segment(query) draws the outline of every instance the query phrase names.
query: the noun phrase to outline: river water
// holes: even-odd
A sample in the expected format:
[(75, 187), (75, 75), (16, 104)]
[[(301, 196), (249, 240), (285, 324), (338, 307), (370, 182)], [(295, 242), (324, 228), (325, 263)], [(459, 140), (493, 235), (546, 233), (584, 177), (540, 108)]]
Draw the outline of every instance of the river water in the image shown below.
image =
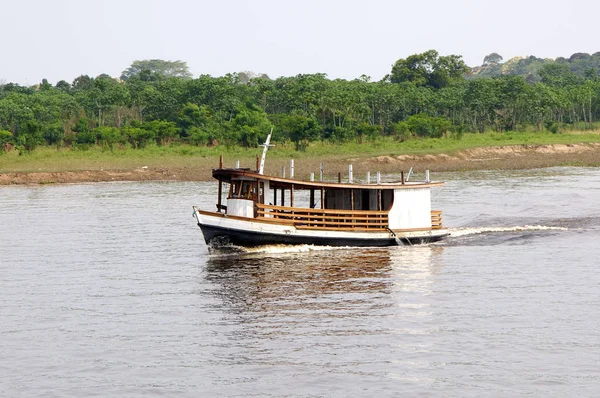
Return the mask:
[(527, 171), (449, 173), (433, 175), (447, 184), (433, 191), (434, 208), (444, 210), (444, 221), (454, 235), (442, 243), (376, 249), (297, 247), (268, 247), (235, 254), (209, 254), (192, 216), (192, 204), (213, 210), (217, 184), (172, 182), (0, 187), (0, 397), (164, 396), (203, 397), (249, 397), (544, 396), (598, 396), (600, 389), (600, 168), (555, 168)]

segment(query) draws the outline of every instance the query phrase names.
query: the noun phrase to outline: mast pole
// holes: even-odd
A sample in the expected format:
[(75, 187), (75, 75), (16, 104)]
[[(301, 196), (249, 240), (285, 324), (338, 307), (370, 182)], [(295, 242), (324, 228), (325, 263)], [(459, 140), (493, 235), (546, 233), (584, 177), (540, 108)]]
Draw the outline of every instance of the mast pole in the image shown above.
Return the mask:
[(272, 128), (266, 139), (265, 143), (261, 145), (263, 148), (262, 156), (260, 162), (259, 171), (258, 169), (259, 174), (263, 174), (266, 155), (267, 152), (269, 147), (273, 145), (270, 145), (271, 135), (272, 137), (273, 128)]

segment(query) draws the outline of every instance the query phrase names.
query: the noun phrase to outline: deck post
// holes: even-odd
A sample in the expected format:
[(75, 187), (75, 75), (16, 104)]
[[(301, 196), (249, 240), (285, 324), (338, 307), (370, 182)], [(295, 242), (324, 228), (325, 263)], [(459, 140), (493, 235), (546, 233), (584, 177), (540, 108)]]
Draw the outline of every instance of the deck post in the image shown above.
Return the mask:
[(290, 194), (290, 207), (293, 207), (294, 205), (294, 184), (291, 185)]
[(294, 159), (290, 159), (290, 178), (293, 179), (294, 177)]
[(371, 174), (370, 176), (370, 171), (367, 171), (366, 180), (367, 184), (370, 184)]
[(311, 189), (310, 192), (310, 208), (314, 208), (315, 206), (315, 202), (314, 204), (315, 198), (315, 194), (314, 189)]
[[(219, 179), (218, 192), (218, 197), (217, 208), (218, 212), (221, 212), (222, 202), (222, 180)], [(223, 167), (223, 155), (220, 155), (219, 162), (219, 169), (222, 169)]]
[(323, 179), (323, 164), (324, 163), (320, 162), (320, 177), (319, 181), (321, 181), (322, 183)]
[(348, 174), (348, 180), (351, 185), (353, 182), (353, 168), (352, 164), (349, 165)]
[(218, 212), (221, 212), (222, 204), (222, 182), (219, 178), (218, 193), (218, 197), (217, 208)]
[(281, 204), (279, 205), (284, 206), (285, 204), (283, 203), (285, 203), (284, 199), (285, 195), (285, 190), (283, 187), (281, 190)]
[(235, 169), (239, 169), (240, 165), (240, 161), (238, 160), (236, 160), (235, 167)]
[(379, 171), (378, 171), (376, 175), (376, 178), (377, 184), (381, 184), (381, 175)]
[(256, 169), (257, 173), (259, 171), (260, 163), (260, 158), (258, 154), (256, 157)]
[(274, 202), (273, 203), (276, 207), (277, 205), (277, 188), (274, 188), (273, 191), (274, 191), (273, 200)]
[(321, 187), (321, 209), (324, 209), (325, 207), (324, 201), (325, 197), (324, 193), (324, 189), (325, 188)]
[(404, 171), (401, 171), (401, 183), (404, 185), (405, 184)]
[(338, 183), (341, 183), (341, 173), (338, 173)]

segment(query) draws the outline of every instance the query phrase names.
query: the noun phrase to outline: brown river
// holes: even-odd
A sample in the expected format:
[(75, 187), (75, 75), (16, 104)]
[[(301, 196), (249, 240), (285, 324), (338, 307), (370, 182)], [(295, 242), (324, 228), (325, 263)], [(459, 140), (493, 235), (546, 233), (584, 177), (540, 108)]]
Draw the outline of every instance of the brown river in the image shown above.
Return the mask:
[(442, 243), (374, 249), (270, 246), (234, 254), (209, 254), (192, 216), (192, 204), (213, 210), (217, 186), (212, 183), (152, 182), (0, 187), (0, 397), (148, 397), (375, 397), (426, 396), (463, 397), (488, 396), (595, 397), (600, 391), (600, 168), (553, 168), (507, 172), (490, 171), (432, 174), (432, 178), (446, 181), (446, 185), (433, 191), (433, 208), (444, 210), (444, 221), (453, 235)]

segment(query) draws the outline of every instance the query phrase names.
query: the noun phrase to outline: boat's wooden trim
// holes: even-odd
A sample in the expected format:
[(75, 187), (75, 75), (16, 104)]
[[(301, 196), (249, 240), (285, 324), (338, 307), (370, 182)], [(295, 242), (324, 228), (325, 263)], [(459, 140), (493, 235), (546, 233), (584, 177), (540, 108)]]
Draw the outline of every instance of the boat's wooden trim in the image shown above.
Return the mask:
[(279, 220), (293, 220), (295, 227), (311, 227), (319, 229), (351, 230), (368, 229), (386, 229), (388, 226), (388, 213), (384, 211), (341, 210), (327, 209), (303, 208), (295, 208), (291, 207), (257, 204), (257, 212), (258, 218), (269, 218)]
[[(294, 226), (300, 230), (308, 230), (331, 231), (343, 231), (347, 232), (349, 228), (322, 227), (320, 226), (298, 225)], [(358, 227), (354, 227), (350, 230), (354, 231), (367, 232), (384, 232), (389, 230), (386, 228), (372, 228)]]
[(441, 229), (443, 228), (442, 221), (442, 211), (436, 210), (432, 210), (431, 213), (431, 219), (432, 229)]
[(199, 209), (199, 208), (194, 207), (194, 210), (198, 213), (202, 215), (216, 217), (225, 217), (225, 215), (224, 213), (208, 211)]
[(424, 231), (429, 231), (433, 229), (431, 228), (407, 228), (403, 229), (396, 229), (390, 230), (395, 233), (413, 232)]
[(246, 221), (259, 222), (263, 223), (276, 224), (283, 224), (287, 225), (294, 226), (295, 222), (294, 220), (288, 219), (270, 218), (264, 217), (248, 218), (232, 216), (228, 216), (229, 218), (245, 220)]
[(268, 216), (272, 215), (272, 218), (282, 218), (282, 219), (295, 217), (295, 219), (304, 220), (309, 220), (316, 223), (329, 221), (331, 222), (335, 222), (347, 220), (361, 221), (373, 221), (383, 219), (388, 217), (379, 216), (381, 217), (373, 217), (363, 216), (359, 217), (347, 215), (315, 215), (313, 214), (303, 215), (299, 213), (295, 213), (293, 216), (289, 213), (275, 213), (259, 210), (258, 209), (257, 213), (259, 217), (264, 216)]
[[(257, 217), (253, 218), (229, 215), (217, 212), (211, 212), (194, 208), (201, 215), (213, 217), (224, 217), (237, 220), (291, 226), (301, 229), (342, 231), (381, 231), (388, 230), (388, 221), (387, 212), (374, 211), (344, 210), (292, 208), (287, 207), (257, 204)], [(406, 232), (436, 230), (443, 229), (442, 220), (442, 211), (431, 210), (432, 224), (431, 228), (396, 229), (392, 232)]]
[(195, 211), (202, 215), (212, 217), (223, 218), (227, 218), (231, 219), (244, 221), (249, 222), (258, 222), (274, 224), (279, 224), (292, 225), (293, 227), (294, 221), (292, 220), (279, 219), (271, 218), (259, 217), (255, 218), (251, 218), (239, 216), (228, 215), (223, 213), (206, 211), (196, 208)]
[(301, 213), (303, 212), (310, 213), (315, 215), (324, 214), (334, 214), (357, 215), (383, 215), (387, 216), (388, 211), (362, 210), (321, 209), (313, 208), (296, 208), (285, 206), (278, 206), (262, 204), (258, 203), (257, 206), (260, 209), (266, 210), (289, 211), (293, 211), (297, 213)]
[(392, 182), (376, 184), (354, 184), (338, 182), (312, 181), (307, 181), (281, 177), (267, 176), (248, 169), (242, 169), (221, 168), (213, 169), (212, 173), (214, 178), (227, 182), (241, 178), (245, 179), (266, 180), (270, 182), (271, 188), (282, 189), (280, 188), (290, 189), (293, 184), (295, 189), (319, 189), (323, 187), (327, 189), (400, 189), (423, 188), (438, 186), (444, 185), (444, 182), (406, 181)]

